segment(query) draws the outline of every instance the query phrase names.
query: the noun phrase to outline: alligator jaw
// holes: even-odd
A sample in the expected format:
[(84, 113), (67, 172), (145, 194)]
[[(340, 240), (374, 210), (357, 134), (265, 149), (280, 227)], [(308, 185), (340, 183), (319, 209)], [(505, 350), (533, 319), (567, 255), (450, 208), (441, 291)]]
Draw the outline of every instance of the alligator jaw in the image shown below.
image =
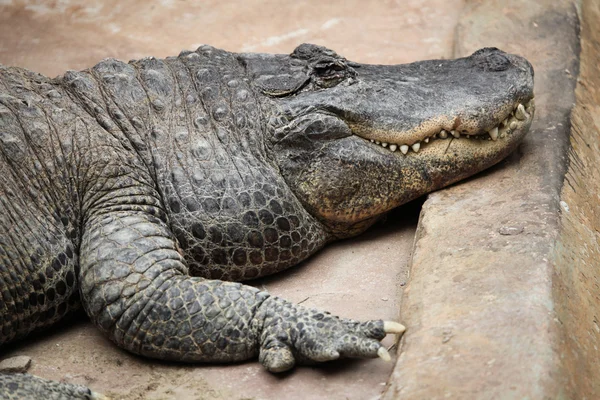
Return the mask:
[[(447, 130), (439, 127), (428, 132), (425, 137), (419, 140), (406, 140), (384, 141), (371, 138), (361, 132), (353, 132), (357, 136), (369, 141), (378, 147), (386, 149), (391, 152), (402, 155), (409, 155), (409, 153), (417, 153), (446, 139), (465, 139), (479, 142), (483, 140), (492, 141), (498, 141), (503, 139), (514, 132), (523, 128), (529, 125), (533, 117), (535, 110), (535, 103), (533, 97), (524, 104), (517, 102), (509, 111), (505, 113), (499, 124), (490, 129), (485, 132), (478, 132), (474, 133), (449, 129)], [(398, 137), (407, 136), (400, 133), (392, 135)]]

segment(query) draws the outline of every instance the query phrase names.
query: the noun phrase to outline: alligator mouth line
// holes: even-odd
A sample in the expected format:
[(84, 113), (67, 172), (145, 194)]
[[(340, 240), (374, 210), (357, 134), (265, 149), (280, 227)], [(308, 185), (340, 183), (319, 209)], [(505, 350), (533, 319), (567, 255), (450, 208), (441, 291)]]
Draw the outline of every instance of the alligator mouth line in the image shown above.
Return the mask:
[(441, 140), (449, 138), (453, 139), (465, 138), (469, 140), (483, 140), (496, 141), (504, 138), (519, 128), (522, 123), (528, 121), (531, 117), (535, 109), (534, 99), (533, 98), (524, 105), (519, 102), (500, 124), (485, 132), (473, 134), (465, 134), (455, 130), (448, 131), (443, 129), (433, 135), (415, 143), (399, 143), (383, 142), (372, 139), (363, 139), (371, 142), (392, 152), (398, 151), (405, 155), (410, 151), (417, 153), (424, 147), (436, 140)]

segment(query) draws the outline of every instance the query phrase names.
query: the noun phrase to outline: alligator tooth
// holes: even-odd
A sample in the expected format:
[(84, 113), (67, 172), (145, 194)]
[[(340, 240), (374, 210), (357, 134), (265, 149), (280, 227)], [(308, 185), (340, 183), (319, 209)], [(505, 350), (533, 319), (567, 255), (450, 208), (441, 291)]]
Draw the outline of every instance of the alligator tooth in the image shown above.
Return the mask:
[(492, 140), (496, 141), (498, 138), (498, 127), (494, 127), (493, 129), (488, 132)]
[(380, 144), (384, 147), (387, 147), (388, 143), (384, 142), (383, 142)]
[(418, 142), (412, 145), (412, 149), (416, 154), (420, 149), (420, 143)]
[(527, 118), (527, 114), (523, 105), (521, 104), (519, 104), (516, 111), (515, 112), (515, 117), (520, 120), (524, 120)]
[(513, 130), (517, 128), (517, 122), (514, 120), (513, 119), (510, 123), (510, 128)]
[(375, 141), (375, 143), (379, 145), (380, 144), (382, 143), (379, 141)]
[(448, 137), (448, 133), (444, 130), (442, 130), (439, 135), (440, 138), (445, 139)]
[(397, 145), (393, 144), (392, 143), (389, 147), (389, 149), (393, 152), (395, 152), (397, 148)]
[(535, 102), (533, 97), (526, 105), (526, 107), (530, 107), (534, 105)]
[(375, 142), (374, 139), (370, 139), (370, 142), (373, 143)]
[(407, 153), (409, 149), (408, 145), (402, 145), (401, 144), (400, 149), (403, 154), (407, 154)]
[(458, 131), (452, 130), (450, 132), (452, 135), (453, 136), (458, 139), (459, 137), (460, 139), (460, 133), (456, 132)]
[(507, 126), (508, 122), (508, 118), (506, 118), (500, 123), (504, 126)]
[(425, 143), (429, 143), (430, 139), (429, 138), (425, 138), (424, 141)]

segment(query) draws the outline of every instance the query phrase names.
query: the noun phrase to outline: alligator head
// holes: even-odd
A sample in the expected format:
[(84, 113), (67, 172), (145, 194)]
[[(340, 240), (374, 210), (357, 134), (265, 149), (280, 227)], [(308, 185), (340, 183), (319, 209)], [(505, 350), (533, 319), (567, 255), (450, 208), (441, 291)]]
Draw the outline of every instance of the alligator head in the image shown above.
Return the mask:
[(304, 43), (290, 55), (243, 54), (239, 57), (256, 86), (265, 96), (263, 110), (270, 118), (267, 129), (268, 143), (274, 159), (290, 187), (308, 210), (321, 221), (337, 237), (350, 236), (363, 230), (387, 211), (410, 200), (474, 174), (498, 162), (514, 150), (529, 129), (534, 111), (532, 66), (524, 58), (492, 48), (480, 49), (468, 57), (452, 60), (433, 60), (401, 65), (367, 65), (350, 62), (329, 49)]

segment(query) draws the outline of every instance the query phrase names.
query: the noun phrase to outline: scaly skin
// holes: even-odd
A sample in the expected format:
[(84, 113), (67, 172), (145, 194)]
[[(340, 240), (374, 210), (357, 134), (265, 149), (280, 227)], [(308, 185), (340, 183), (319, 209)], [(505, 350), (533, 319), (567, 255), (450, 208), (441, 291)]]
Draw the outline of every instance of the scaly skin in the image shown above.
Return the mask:
[[(164, 60), (149, 58), (128, 63), (108, 59), (88, 70), (50, 79), (23, 69), (0, 67), (0, 345), (51, 325), (81, 305), (96, 326), (120, 347), (148, 357), (189, 362), (231, 362), (256, 357), (271, 372), (286, 371), (298, 363), (329, 361), (341, 357), (388, 357), (379, 341), (388, 333), (402, 333), (403, 326), (383, 321), (357, 322), (296, 305), (257, 289), (234, 282), (275, 273), (303, 261), (329, 241), (358, 234), (391, 208), (490, 166), (515, 148), (531, 123), (533, 104), (500, 141), (464, 140), (457, 144), (434, 139), (419, 153), (403, 155), (369, 142), (378, 138), (412, 145), (438, 129), (455, 129), (480, 136), (511, 114), (516, 105), (532, 99), (532, 69), (525, 60), (493, 49), (483, 50), (466, 59), (387, 67), (352, 64), (328, 49), (302, 44), (291, 56), (235, 54), (205, 46)], [(31, 397), (70, 398), (74, 389), (87, 399), (91, 391), (22, 375), (0, 376), (0, 384), (9, 398)], [(421, 72), (428, 77), (442, 67), (440, 82), (452, 79), (452, 71), (468, 68), (473, 94), (454, 83), (447, 84), (450, 100), (444, 114), (436, 101), (430, 111), (424, 103), (430, 90), (407, 89)], [(389, 179), (385, 186), (372, 180)]]
[(103, 400), (108, 398), (100, 394), (93, 392), (89, 389), (80, 385), (76, 385), (56, 382), (26, 374), (4, 375), (0, 375), (0, 398), (5, 399), (33, 399), (56, 400)]

